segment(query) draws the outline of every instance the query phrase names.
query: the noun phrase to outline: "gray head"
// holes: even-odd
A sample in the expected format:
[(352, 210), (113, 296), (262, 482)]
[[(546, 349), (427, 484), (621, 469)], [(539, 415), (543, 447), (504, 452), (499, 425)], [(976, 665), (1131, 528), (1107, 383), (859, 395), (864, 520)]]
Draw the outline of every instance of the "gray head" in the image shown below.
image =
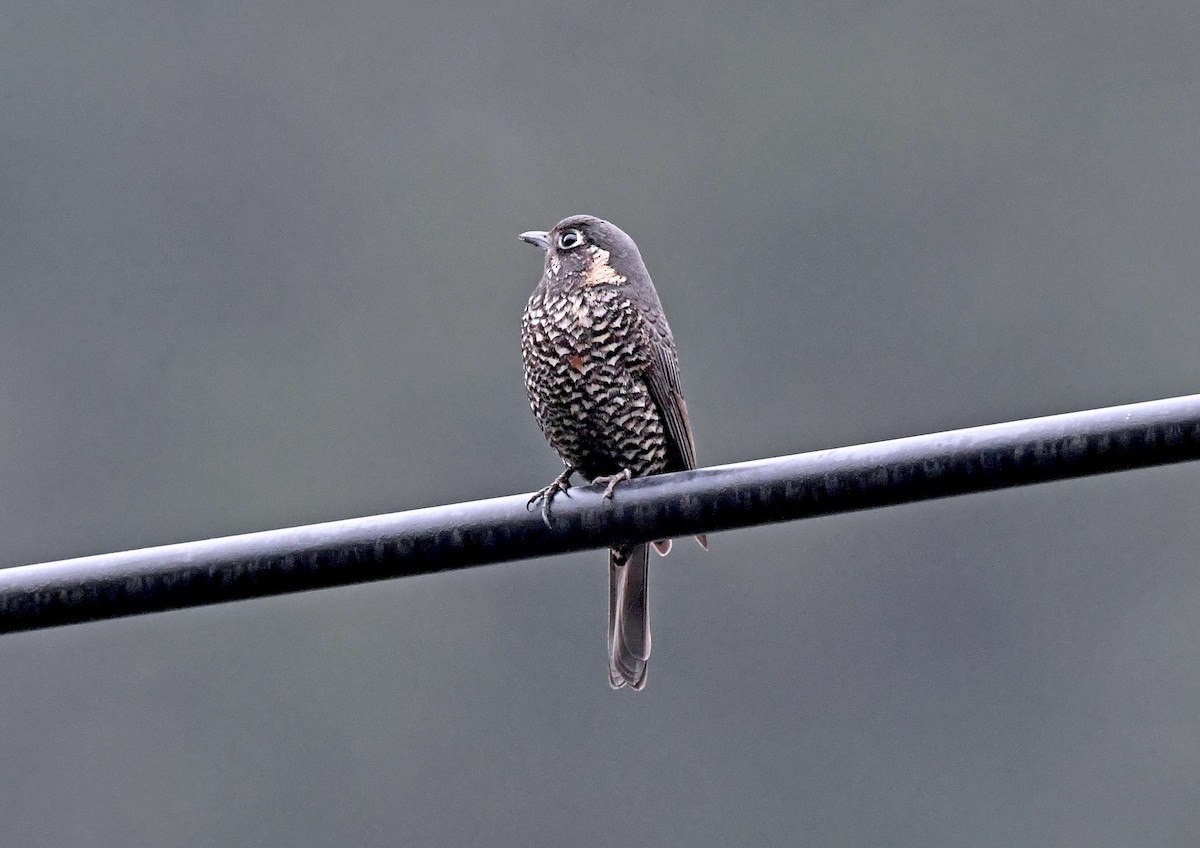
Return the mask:
[(620, 285), (631, 281), (636, 283), (649, 282), (649, 277), (635, 242), (622, 230), (610, 222), (588, 215), (576, 215), (563, 219), (549, 232), (531, 231), (520, 234), (521, 239), (545, 250), (545, 265), (548, 277), (563, 280), (569, 279), (583, 285)]

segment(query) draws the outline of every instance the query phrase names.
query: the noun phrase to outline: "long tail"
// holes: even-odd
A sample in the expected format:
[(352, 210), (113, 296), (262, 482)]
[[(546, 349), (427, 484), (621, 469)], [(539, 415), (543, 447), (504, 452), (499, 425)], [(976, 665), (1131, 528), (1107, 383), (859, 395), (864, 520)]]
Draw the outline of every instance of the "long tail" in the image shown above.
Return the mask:
[(649, 544), (610, 549), (610, 586), (608, 643), (611, 686), (616, 689), (628, 686), (640, 691), (646, 684), (647, 664), (651, 649), (647, 591)]

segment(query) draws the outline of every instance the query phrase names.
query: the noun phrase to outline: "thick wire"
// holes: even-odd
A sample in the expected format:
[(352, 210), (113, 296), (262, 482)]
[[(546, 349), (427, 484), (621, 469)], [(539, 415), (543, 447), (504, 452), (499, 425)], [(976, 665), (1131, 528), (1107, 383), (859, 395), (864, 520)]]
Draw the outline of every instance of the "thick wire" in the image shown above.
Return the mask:
[(428, 573), (646, 540), (684, 536), (1200, 459), (1200, 394), (1183, 397), (985, 426), (644, 478), (622, 484), (611, 501), (591, 487), (577, 487), (555, 499), (553, 527), (545, 527), (538, 512), (526, 510), (527, 494), (355, 519), (17, 567), (0, 570), (0, 632), (12, 632)]

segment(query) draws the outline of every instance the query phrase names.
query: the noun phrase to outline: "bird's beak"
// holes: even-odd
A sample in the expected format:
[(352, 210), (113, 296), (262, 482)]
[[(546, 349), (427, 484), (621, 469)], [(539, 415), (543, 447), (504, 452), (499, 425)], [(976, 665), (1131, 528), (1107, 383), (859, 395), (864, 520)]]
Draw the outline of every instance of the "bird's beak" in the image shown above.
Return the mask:
[(545, 250), (549, 250), (550, 245), (549, 233), (542, 231), (529, 231), (520, 234), (519, 238), (524, 241)]

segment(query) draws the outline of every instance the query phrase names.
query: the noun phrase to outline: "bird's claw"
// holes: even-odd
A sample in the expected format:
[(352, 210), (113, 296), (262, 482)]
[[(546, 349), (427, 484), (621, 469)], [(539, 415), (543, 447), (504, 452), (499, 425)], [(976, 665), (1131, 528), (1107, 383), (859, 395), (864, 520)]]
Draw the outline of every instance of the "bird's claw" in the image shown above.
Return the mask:
[(542, 501), (541, 514), (543, 521), (548, 528), (552, 527), (551, 512), (551, 504), (554, 497), (561, 492), (570, 497), (569, 492), (570, 486), (569, 479), (574, 469), (567, 469), (547, 486), (537, 492), (528, 500), (526, 508), (530, 510), (538, 501)]
[(631, 472), (627, 467), (620, 472), (612, 475), (597, 477), (591, 482), (595, 485), (605, 485), (605, 490), (602, 496), (607, 499), (612, 499), (616, 486), (621, 482), (630, 480), (632, 476)]

